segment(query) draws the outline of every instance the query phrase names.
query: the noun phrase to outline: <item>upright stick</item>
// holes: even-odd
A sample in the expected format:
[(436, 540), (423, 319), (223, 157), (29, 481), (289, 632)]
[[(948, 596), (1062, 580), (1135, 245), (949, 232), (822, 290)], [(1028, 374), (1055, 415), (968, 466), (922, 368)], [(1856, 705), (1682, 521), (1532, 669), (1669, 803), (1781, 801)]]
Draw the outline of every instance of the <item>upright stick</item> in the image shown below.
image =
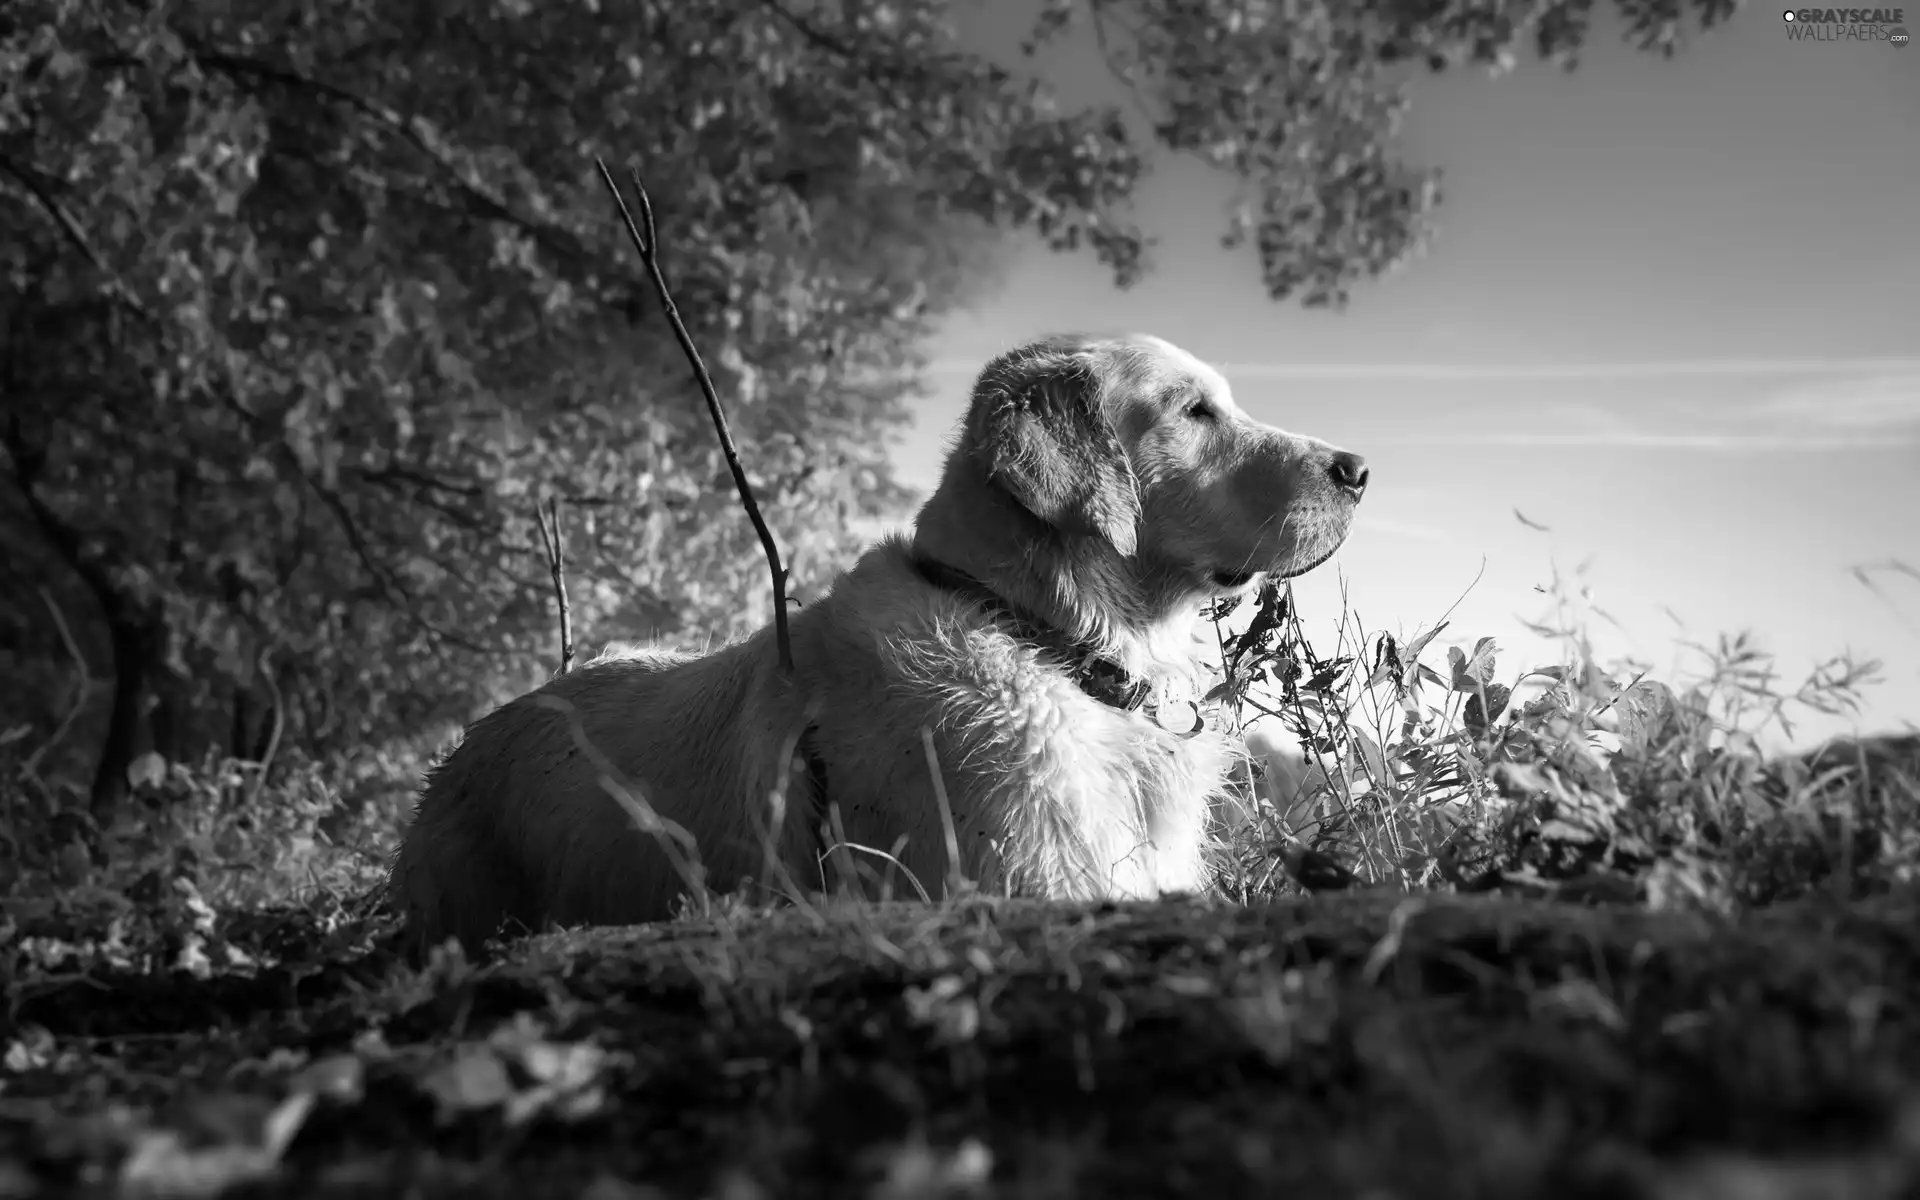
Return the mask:
[(777, 544), (755, 500), (712, 380), (676, 308), (658, 263), (656, 232), (651, 202), (637, 168), (630, 171), (641, 212), (641, 221), (637, 226), (620, 189), (602, 158), (595, 161), (655, 288), (668, 321), (695, 374), (704, 397), (738, 493), (765, 552), (772, 579), (774, 598), (774, 620), (778, 661), (783, 671), (792, 674), (793, 664), (787, 613), (786, 579)]

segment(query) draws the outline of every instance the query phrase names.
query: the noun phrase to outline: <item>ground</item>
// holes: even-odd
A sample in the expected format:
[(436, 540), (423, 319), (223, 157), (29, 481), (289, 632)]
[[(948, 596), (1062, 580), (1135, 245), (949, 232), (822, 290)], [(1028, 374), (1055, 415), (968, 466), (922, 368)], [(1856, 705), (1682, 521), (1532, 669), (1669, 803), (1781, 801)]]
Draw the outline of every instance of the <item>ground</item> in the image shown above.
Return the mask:
[(1635, 1197), (1920, 1196), (1920, 903), (1911, 890), (1844, 905), (1819, 897), (1735, 917), (1482, 896), (1354, 893), (1244, 907), (1198, 901), (1070, 907), (995, 901), (750, 914), (532, 939), (482, 967), (444, 960), (417, 974), (379, 950), (298, 968), (297, 928), (252, 933), (262, 947), (279, 937), (283, 965), (241, 973), (50, 976), (16, 988), (0, 1122), (0, 1196), (150, 1194), (259, 1196), (882, 1197), (989, 1196)]

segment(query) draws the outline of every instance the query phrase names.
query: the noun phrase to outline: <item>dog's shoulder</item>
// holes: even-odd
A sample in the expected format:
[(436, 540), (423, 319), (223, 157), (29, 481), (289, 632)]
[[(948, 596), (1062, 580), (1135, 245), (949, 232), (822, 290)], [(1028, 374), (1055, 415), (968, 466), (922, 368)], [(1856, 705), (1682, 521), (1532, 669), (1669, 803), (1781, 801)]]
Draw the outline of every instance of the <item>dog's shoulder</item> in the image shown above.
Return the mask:
[(911, 543), (903, 536), (894, 535), (877, 542), (838, 582), (817, 616), (830, 627), (830, 639), (845, 653), (870, 654), (896, 683), (919, 682), (942, 688), (953, 684), (1021, 682), (1032, 687), (1066, 681), (1065, 671), (1035, 648), (1008, 633), (1001, 618), (974, 597), (933, 582), (916, 565)]
[(885, 536), (868, 549), (819, 602), (796, 615), (796, 629), (805, 628), (804, 636), (823, 655), (891, 658), (901, 647), (928, 650), (953, 636), (955, 624), (981, 625), (989, 621), (978, 605), (930, 582), (915, 566), (910, 542), (903, 534)]
[(906, 535), (894, 532), (876, 541), (834, 585), (824, 604), (855, 619), (878, 623), (886, 628), (920, 623), (938, 614), (945, 593), (926, 579), (914, 566), (912, 546)]

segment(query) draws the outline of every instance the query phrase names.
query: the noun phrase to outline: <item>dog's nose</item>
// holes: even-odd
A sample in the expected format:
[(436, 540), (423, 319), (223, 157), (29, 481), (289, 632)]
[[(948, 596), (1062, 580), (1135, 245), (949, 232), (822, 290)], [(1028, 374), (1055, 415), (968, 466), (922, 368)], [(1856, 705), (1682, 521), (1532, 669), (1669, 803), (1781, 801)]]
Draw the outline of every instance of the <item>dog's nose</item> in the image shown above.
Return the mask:
[(1337, 451), (1333, 455), (1329, 470), (1335, 483), (1358, 499), (1365, 492), (1370, 472), (1363, 457), (1344, 451)]

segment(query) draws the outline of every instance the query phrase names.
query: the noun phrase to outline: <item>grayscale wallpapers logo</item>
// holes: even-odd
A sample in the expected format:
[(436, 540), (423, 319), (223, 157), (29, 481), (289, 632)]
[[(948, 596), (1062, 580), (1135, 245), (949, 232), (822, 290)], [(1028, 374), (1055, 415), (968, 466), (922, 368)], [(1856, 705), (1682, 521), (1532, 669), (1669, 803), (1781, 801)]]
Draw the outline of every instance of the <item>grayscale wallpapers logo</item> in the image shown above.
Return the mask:
[(1910, 43), (1910, 35), (1904, 24), (1906, 17), (1905, 8), (1807, 8), (1782, 12), (1789, 38), (1793, 40), (1821, 41), (1884, 42), (1903, 49)]

